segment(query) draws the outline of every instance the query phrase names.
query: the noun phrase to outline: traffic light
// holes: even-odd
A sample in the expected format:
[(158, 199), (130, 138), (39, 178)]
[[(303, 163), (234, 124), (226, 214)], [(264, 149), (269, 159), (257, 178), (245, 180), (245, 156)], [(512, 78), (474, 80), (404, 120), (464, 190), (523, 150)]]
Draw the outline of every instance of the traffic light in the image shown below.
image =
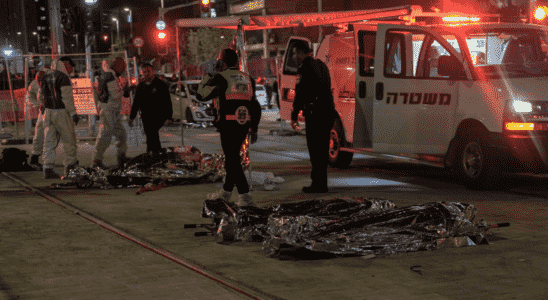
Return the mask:
[(100, 32), (101, 30), (100, 13), (101, 13), (99, 9), (95, 9), (87, 7), (85, 13), (85, 25), (86, 23), (85, 29), (87, 33)]
[(101, 29), (100, 31), (103, 33), (110, 33), (111, 29), (112, 22), (112, 18), (110, 12), (106, 11), (101, 11), (100, 15)]
[(167, 34), (163, 31), (159, 31), (157, 35), (158, 39), (161, 41), (165, 41), (167, 37)]
[(528, 12), (529, 16), (528, 17), (529, 23), (536, 24), (544, 25), (548, 25), (548, 1), (544, 0), (535, 0), (537, 1), (532, 1), (529, 3)]
[(100, 34), (97, 39), (97, 50), (99, 53), (103, 53), (110, 52), (111, 50), (112, 42), (110, 37), (109, 34), (103, 33), (104, 34)]
[(201, 0), (201, 6), (200, 4), (201, 10), (201, 12), (204, 14), (209, 14), (210, 10), (210, 6), (211, 4), (210, 0)]
[(157, 30), (155, 33), (155, 39), (156, 47), (158, 50), (159, 55), (167, 55), (168, 49), (169, 33), (165, 30)]
[(545, 22), (548, 15), (548, 7), (544, 5), (540, 5), (535, 7), (533, 12), (534, 20), (535, 18), (534, 23), (543, 23)]

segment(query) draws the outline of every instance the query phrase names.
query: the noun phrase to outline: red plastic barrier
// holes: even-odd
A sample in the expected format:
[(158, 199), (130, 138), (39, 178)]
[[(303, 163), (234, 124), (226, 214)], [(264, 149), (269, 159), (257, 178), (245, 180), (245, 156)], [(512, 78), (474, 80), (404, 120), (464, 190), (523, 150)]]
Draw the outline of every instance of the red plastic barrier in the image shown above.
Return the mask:
[[(24, 88), (20, 89), (13, 90), (16, 102), (14, 115), (12, 104), (11, 94), (10, 90), (0, 91), (0, 121), (15, 121), (15, 115), (17, 116), (17, 121), (25, 121), (25, 110), (24, 112), (25, 104), (25, 97), (26, 93)], [(30, 104), (28, 108), (28, 119), (36, 119), (38, 115), (38, 109), (34, 109)]]

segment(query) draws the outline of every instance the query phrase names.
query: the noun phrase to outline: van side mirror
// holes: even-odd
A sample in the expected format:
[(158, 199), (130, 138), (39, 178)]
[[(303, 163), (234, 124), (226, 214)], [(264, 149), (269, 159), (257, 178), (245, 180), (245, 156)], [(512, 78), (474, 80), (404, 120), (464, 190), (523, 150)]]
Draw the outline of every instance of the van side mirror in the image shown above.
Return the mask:
[(452, 56), (440, 56), (438, 59), (438, 74), (441, 76), (447, 76), (452, 79), (462, 79), (466, 78), (466, 74), (463, 66), (458, 60), (458, 59)]

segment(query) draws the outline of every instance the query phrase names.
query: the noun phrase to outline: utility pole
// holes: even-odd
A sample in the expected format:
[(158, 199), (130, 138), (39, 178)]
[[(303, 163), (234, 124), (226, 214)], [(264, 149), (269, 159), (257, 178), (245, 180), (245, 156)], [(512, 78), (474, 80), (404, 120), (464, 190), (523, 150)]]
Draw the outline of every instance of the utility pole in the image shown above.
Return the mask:
[[(318, 42), (318, 46), (321, 42), (323, 37), (323, 32), (321, 24), (320, 26), (318, 26), (319, 33)], [(322, 13), (323, 8), (322, 5), (322, 0), (318, 0), (318, 13)]]
[(63, 33), (62, 28), (58, 25), (61, 24), (60, 4), (60, 0), (49, 0), (50, 14), (51, 37), (52, 51), (52, 55), (59, 55), (65, 53), (64, 50)]
[(22, 24), (23, 46), (22, 44), (23, 54), (29, 53), (28, 52), (27, 33), (26, 19), (25, 6), (25, 0), (21, 0), (22, 20)]

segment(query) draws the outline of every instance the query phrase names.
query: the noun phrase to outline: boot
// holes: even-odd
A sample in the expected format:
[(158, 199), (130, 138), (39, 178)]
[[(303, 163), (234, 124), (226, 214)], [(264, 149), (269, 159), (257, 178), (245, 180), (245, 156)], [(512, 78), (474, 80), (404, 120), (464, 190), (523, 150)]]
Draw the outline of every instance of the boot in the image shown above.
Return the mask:
[(252, 202), (252, 198), (250, 193), (243, 193), (245, 194), (240, 194), (239, 197), (238, 201), (236, 204), (239, 206), (252, 206), (256, 207), (256, 205)]
[(117, 156), (117, 160), (118, 168), (123, 168), (125, 167), (125, 163), (129, 160), (126, 156), (125, 154), (122, 154)]
[(29, 164), (34, 170), (38, 171), (42, 171), (43, 167), (38, 161), (39, 155), (32, 155), (30, 160)]
[(94, 169), (99, 168), (103, 170), (108, 170), (108, 167), (103, 164), (102, 160), (94, 160), (91, 165), (90, 168)]
[(73, 164), (66, 166), (64, 170), (64, 177), (68, 177), (70, 171), (74, 169), (78, 168), (78, 161)]
[(220, 191), (216, 193), (208, 194), (207, 198), (210, 200), (221, 200), (225, 202), (229, 202), (232, 192), (226, 191), (223, 189), (220, 190)]
[(327, 193), (328, 191), (328, 187), (326, 186), (318, 186), (310, 185), (312, 186), (307, 186), (302, 188), (302, 191), (305, 193)]
[(52, 169), (54, 168), (44, 168), (43, 171), (44, 179), (60, 179), (59, 173), (58, 175), (56, 172)]

